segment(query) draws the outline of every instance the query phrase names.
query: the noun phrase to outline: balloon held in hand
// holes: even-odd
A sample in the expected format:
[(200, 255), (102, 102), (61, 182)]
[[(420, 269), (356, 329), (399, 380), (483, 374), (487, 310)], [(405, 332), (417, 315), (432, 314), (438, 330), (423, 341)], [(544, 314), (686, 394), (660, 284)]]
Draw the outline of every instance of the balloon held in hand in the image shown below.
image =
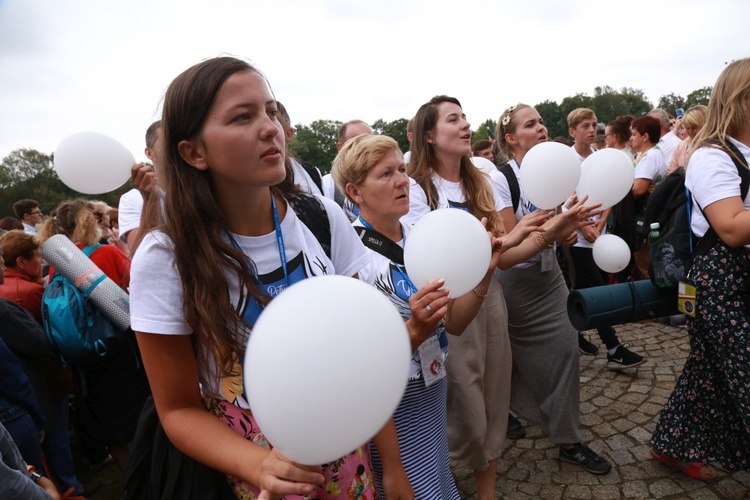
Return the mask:
[(520, 184), (525, 195), (532, 204), (541, 209), (552, 209), (563, 203), (575, 189), (579, 181), (581, 173), (581, 167), (578, 157), (568, 146), (555, 142), (543, 142), (531, 148), (523, 158), (520, 168)]
[(411, 352), (410, 342), (403, 319), (390, 301), (375, 288), (352, 278), (340, 276), (322, 276), (303, 280), (293, 285), (271, 301), (260, 316), (252, 331), (245, 355), (244, 382), (251, 409), (264, 435), (283, 455), (302, 465), (318, 465), (339, 459), (369, 441), (385, 424), (397, 407), (406, 388)]
[(595, 152), (583, 161), (581, 168), (581, 176), (576, 191), (579, 198), (588, 195), (587, 207), (602, 202), (602, 209), (606, 209), (620, 202), (631, 189), (634, 181), (634, 169), (630, 160), (622, 151), (616, 149), (608, 148)]
[(94, 132), (81, 132), (72, 135), (63, 140), (58, 146), (54, 154), (54, 168), (61, 181), (70, 188), (78, 192), (86, 194), (101, 194), (115, 190), (129, 180), (131, 168), (135, 163), (133, 155), (119, 142), (105, 135)]
[(486, 230), (480, 221), (467, 212), (459, 209), (439, 209), (431, 212), (420, 219), (408, 234), (404, 250), (404, 261), (409, 277), (417, 288), (421, 288), (432, 280), (445, 279), (445, 287), (454, 298), (469, 292), (479, 284), (487, 272), (490, 262), (492, 250), (491, 243)]

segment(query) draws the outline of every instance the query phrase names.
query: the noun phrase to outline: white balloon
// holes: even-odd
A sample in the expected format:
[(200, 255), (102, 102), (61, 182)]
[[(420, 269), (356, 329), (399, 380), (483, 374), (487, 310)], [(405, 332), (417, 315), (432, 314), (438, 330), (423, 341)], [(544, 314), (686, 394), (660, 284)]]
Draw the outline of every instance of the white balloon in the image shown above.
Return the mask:
[(411, 351), (410, 343), (403, 319), (388, 298), (366, 283), (344, 276), (323, 276), (303, 280), (293, 285), (271, 301), (259, 317), (252, 331), (245, 354), (244, 380), (250, 406), (260, 428), (271, 444), (293, 461), (306, 465), (318, 465), (339, 459), (370, 440), (391, 417), (402, 397), (407, 383)]
[(496, 170), (495, 164), (486, 158), (482, 157), (476, 157), (471, 157), (472, 164), (483, 172), (489, 175), (492, 171)]
[(404, 153), (404, 164), (409, 164), (409, 162), (411, 155), (411, 151), (406, 151), (408, 152)]
[(480, 283), (488, 269), (492, 253), (490, 240), (484, 227), (476, 218), (467, 212), (459, 209), (439, 209), (431, 212), (421, 218), (412, 228), (405, 243), (404, 254), (404, 262), (410, 278), (416, 287), (420, 288), (432, 280), (445, 279), (444, 288), (448, 289), (452, 297), (458, 297), (470, 291)]
[(580, 161), (571, 148), (560, 143), (554, 142), (543, 142), (533, 147), (527, 152), (522, 161), (520, 171), (520, 184), (528, 200), (538, 208), (543, 209), (551, 209), (563, 203), (573, 192), (579, 180), (581, 171)]
[(598, 237), (595, 242), (592, 250), (594, 262), (602, 270), (608, 273), (615, 273), (624, 270), (630, 261), (631, 255), (630, 249), (625, 241), (621, 238), (612, 234), (605, 234)]
[(126, 182), (130, 177), (130, 171), (135, 162), (133, 155), (119, 142), (105, 135), (94, 132), (81, 132), (72, 135), (63, 140), (58, 146), (54, 154), (54, 168), (61, 181), (70, 188), (83, 194), (100, 194), (112, 191)]
[(578, 197), (589, 196), (586, 206), (601, 202), (603, 209), (609, 208), (623, 199), (631, 189), (634, 181), (634, 169), (631, 162), (625, 153), (617, 149), (607, 148), (595, 152), (583, 161), (581, 168), (581, 175), (576, 191)]

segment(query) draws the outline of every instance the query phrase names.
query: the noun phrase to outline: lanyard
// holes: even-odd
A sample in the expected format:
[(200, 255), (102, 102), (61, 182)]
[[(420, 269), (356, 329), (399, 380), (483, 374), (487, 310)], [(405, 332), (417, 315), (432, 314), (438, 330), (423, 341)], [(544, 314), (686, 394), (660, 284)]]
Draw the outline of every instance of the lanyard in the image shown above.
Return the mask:
[[(407, 275), (404, 265), (398, 262), (391, 256), (387, 255), (384, 251), (387, 247), (386, 245), (390, 243), (388, 246), (394, 246), (401, 250), (400, 246), (374, 229), (372, 225), (367, 222), (360, 213), (359, 219), (364, 227), (371, 232), (367, 235), (364, 233), (360, 235), (365, 246), (382, 255), (388, 258), (402, 277), (409, 287), (412, 294), (416, 293), (417, 289)], [(403, 242), (405, 246), (406, 241), (406, 236), (402, 228)], [(383, 240), (377, 243), (373, 242), (373, 238)]]
[[(290, 286), (286, 260), (285, 247), (275, 200), (273, 194), (271, 196), (272, 208), (275, 230), (277, 245), (285, 282), (287, 288)], [(233, 247), (242, 252), (241, 249), (232, 235), (229, 231), (225, 231)], [(254, 277), (259, 284), (263, 284), (262, 283), (252, 262), (251, 261), (249, 266)]]

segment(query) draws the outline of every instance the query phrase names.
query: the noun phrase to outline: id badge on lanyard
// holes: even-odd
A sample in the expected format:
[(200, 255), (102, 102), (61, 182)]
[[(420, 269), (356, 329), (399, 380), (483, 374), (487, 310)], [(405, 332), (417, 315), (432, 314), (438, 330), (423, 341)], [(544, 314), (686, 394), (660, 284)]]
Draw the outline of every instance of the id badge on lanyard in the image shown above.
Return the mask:
[(426, 387), (428, 387), (446, 376), (445, 362), (442, 349), (440, 347), (439, 339), (437, 335), (431, 335), (418, 349), (423, 377)]

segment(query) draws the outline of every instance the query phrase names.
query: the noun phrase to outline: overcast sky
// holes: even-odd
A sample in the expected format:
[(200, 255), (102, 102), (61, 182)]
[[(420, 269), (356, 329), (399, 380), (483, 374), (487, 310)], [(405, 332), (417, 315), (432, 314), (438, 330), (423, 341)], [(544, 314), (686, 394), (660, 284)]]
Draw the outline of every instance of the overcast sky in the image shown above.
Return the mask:
[(379, 0), (375, 1), (255, 0), (0, 0), (0, 159), (17, 148), (32, 148), (50, 154), (68, 134), (88, 130), (107, 134), (123, 143), (140, 160), (145, 159), (143, 134), (148, 125), (159, 117), (161, 97), (172, 79), (184, 69), (208, 57), (229, 53), (251, 60), (268, 77), (278, 99), (285, 103), (295, 124), (321, 119), (375, 121), (411, 117), (418, 107), (435, 94), (450, 94), (460, 99), (473, 128), (488, 118), (496, 119), (505, 107), (521, 101), (531, 104), (584, 92), (591, 96), (596, 85), (640, 88), (653, 103), (663, 94), (674, 92), (683, 96), (696, 89), (713, 84), (728, 60), (750, 56), (750, 0), (629, 0), (620, 2), (588, 0)]

